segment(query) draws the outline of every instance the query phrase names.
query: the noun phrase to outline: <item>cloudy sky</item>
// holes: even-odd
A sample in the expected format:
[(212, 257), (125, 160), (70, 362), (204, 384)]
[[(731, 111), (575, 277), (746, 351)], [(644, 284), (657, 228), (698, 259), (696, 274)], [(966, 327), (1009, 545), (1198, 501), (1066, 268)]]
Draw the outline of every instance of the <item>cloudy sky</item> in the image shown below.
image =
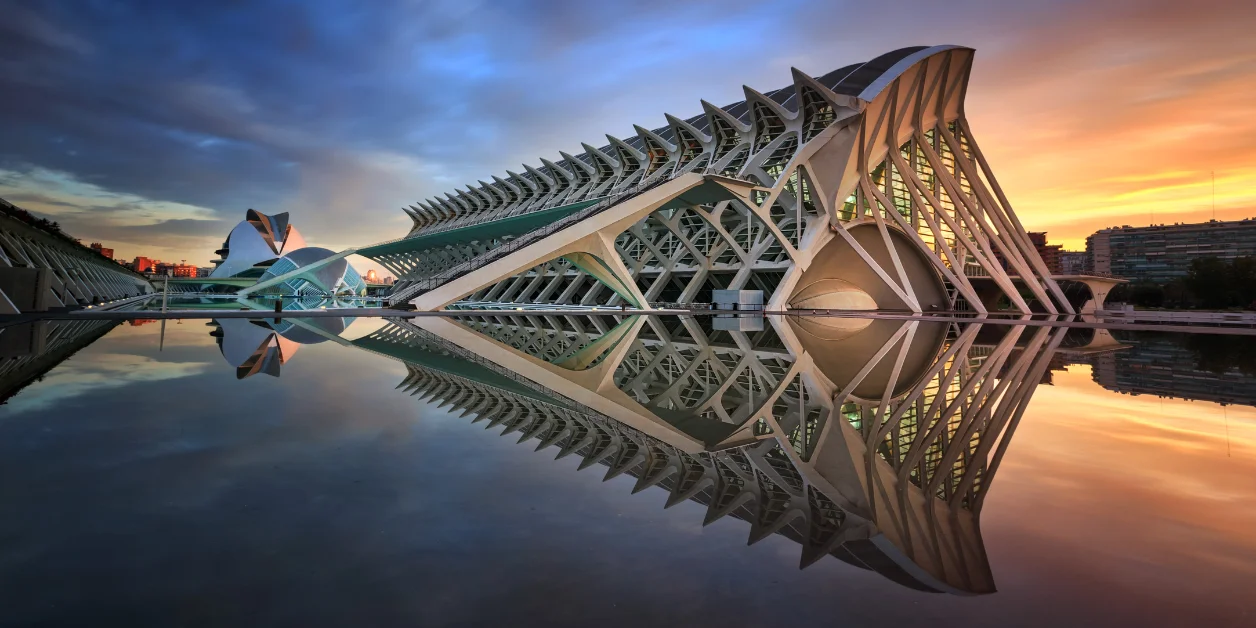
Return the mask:
[(700, 97), (718, 103), (739, 100), (743, 83), (764, 91), (788, 83), (791, 65), (814, 75), (909, 44), (961, 44), (978, 49), (968, 100), (968, 118), (1025, 225), (1075, 249), (1097, 227), (1206, 219), (1212, 215), (1211, 173), (1215, 172), (1217, 218), (1256, 217), (1256, 4), (1249, 0), (1174, 2), (1160, 0), (843, 2), (839, 0), (551, 2), (448, 0), (218, 0), (214, 1), (0, 0), (0, 197), (59, 221), (71, 235), (112, 245), (123, 259), (142, 254), (206, 265), (228, 230), (251, 207), (269, 213), (287, 211), (311, 243), (335, 249), (398, 237), (410, 224), (399, 207), (464, 184), (614, 135), (632, 135), (632, 124), (662, 126), (664, 111), (685, 117), (698, 113)]

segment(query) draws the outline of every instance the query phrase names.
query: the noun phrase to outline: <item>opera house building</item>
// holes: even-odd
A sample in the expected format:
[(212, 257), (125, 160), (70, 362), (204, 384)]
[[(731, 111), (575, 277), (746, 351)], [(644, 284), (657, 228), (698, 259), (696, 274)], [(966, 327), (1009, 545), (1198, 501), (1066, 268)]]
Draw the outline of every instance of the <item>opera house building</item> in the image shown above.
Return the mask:
[[(233, 289), (245, 288), (267, 284), (260, 294), (280, 294), (288, 296), (365, 296), (366, 284), (358, 272), (343, 257), (328, 249), (308, 246), (294, 225), (290, 224), (287, 212), (270, 216), (249, 208), (244, 219), (232, 229), (222, 247), (216, 253), (221, 257), (213, 261), (214, 268), (204, 289), (211, 285), (224, 285)], [(298, 272), (309, 266), (309, 272)]]

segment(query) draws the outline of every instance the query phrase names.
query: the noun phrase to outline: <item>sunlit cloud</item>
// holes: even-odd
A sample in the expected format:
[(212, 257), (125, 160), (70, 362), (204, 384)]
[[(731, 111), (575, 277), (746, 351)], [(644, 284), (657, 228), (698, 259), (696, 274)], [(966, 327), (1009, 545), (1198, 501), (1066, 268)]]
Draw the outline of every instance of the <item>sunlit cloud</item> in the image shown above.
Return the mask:
[[(486, 3), (466, 2), (286, 3), (264, 0), (240, 6), (175, 3), (145, 7), (145, 29), (135, 29), (135, 7), (112, 12), (52, 0), (26, 4), (0, 30), (17, 63), (1, 64), (0, 168), (26, 178), (7, 178), (0, 192), (75, 227), (75, 236), (107, 241), (126, 255), (146, 254), (208, 262), (225, 229), (170, 221), (216, 220), (230, 226), (250, 207), (273, 213), (288, 210), (311, 243), (335, 249), (396, 238), (410, 226), (400, 207), (579, 146), (633, 133), (631, 124), (663, 125), (663, 113), (698, 114), (700, 97), (720, 104), (740, 99), (743, 83), (764, 91), (788, 83), (791, 65), (815, 75), (905, 45), (954, 43), (978, 49), (966, 107), (978, 139), (1023, 223), (1074, 249), (1095, 229), (1116, 225), (1256, 216), (1256, 44), (1248, 31), (1256, 5), (1238, 0), (1203, 0), (1188, 6), (1166, 0), (1020, 3), (972, 0), (942, 5), (914, 0), (891, 6), (795, 0), (786, 2)], [(196, 226), (205, 233), (163, 243), (161, 236)], [(106, 217), (113, 205), (134, 210)], [(149, 232), (115, 230), (149, 224)]]

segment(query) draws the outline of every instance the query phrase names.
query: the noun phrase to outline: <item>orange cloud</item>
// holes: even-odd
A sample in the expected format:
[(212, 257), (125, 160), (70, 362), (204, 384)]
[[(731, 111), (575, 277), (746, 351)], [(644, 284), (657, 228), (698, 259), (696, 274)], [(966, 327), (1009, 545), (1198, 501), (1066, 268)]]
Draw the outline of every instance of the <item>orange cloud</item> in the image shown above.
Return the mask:
[(990, 55), (979, 49), (968, 100), (968, 113), (983, 148), (1026, 227), (1050, 232), (1050, 239), (1073, 249), (1083, 248), (1085, 236), (1102, 227), (1206, 220), (1213, 216), (1212, 172), (1216, 179), (1216, 218), (1235, 219), (1256, 216), (1256, 115), (1256, 41), (1246, 31), (1256, 13), (1250, 3), (1231, 2), (1184, 6), (1161, 1), (1111, 7), (1099, 2), (1070, 14), (1068, 19), (1019, 32), (1021, 39)]

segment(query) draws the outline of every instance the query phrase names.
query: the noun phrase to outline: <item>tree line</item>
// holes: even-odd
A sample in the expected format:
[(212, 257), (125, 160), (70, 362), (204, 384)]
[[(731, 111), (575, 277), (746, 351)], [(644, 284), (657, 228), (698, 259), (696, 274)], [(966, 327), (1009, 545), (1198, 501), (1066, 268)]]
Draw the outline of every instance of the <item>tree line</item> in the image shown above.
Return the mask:
[(1107, 302), (1126, 302), (1140, 307), (1186, 309), (1224, 309), (1237, 308), (1256, 310), (1256, 257), (1246, 256), (1227, 261), (1214, 257), (1195, 258), (1191, 263), (1187, 276), (1162, 284), (1143, 282), (1118, 285), (1109, 294)]

